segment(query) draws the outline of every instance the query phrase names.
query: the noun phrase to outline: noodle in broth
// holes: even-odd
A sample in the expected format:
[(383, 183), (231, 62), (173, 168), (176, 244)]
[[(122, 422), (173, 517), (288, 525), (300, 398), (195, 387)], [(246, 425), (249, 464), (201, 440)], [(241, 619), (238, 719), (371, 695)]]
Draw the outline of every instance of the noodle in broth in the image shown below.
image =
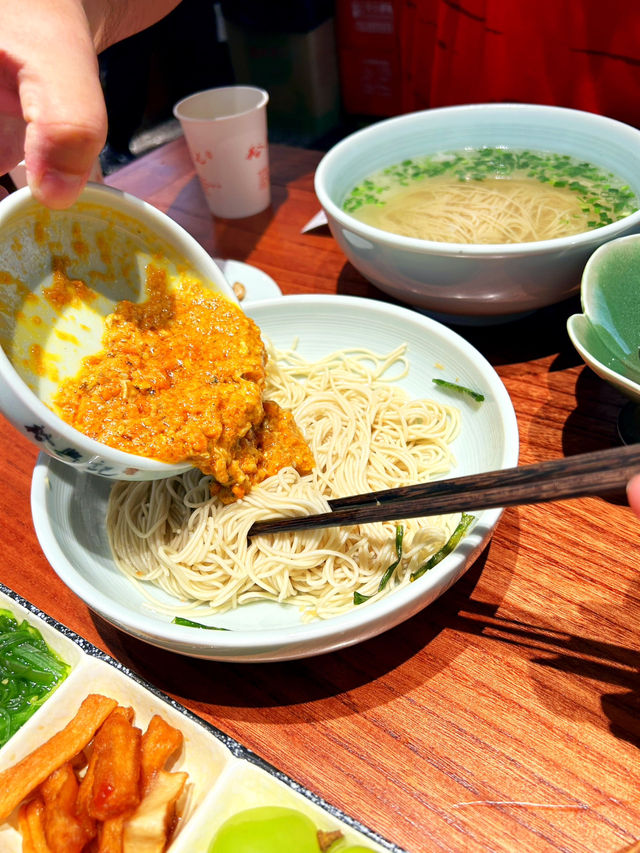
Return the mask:
[(521, 243), (565, 237), (592, 230), (623, 218), (638, 209), (638, 201), (634, 192), (615, 176), (591, 164), (578, 161), (566, 155), (492, 148), (481, 148), (441, 154), (402, 162), (378, 171), (359, 183), (348, 195), (343, 204), (345, 210), (367, 224), (403, 236), (445, 243), (483, 244)]
[(431, 180), (424, 188), (402, 188), (387, 197), (385, 205), (364, 207), (359, 218), (371, 225), (401, 235), (440, 242), (461, 243), (515, 243), (551, 239), (589, 230), (589, 214), (583, 210), (577, 195), (566, 189), (550, 187), (531, 179), (517, 180), (494, 179), (462, 182), (456, 179), (440, 178)]

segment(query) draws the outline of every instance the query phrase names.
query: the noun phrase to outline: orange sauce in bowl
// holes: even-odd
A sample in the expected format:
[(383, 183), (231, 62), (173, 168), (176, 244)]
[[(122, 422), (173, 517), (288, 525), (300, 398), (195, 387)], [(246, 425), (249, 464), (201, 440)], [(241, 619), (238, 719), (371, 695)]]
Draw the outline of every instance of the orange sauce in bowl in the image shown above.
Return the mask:
[(221, 498), (226, 501), (245, 496), (252, 486), (289, 464), (305, 475), (313, 468), (313, 456), (290, 413), (263, 399), (267, 357), (258, 326), (234, 303), (184, 276), (170, 288), (165, 271), (149, 264), (146, 283), (147, 299), (140, 303), (121, 301), (106, 319), (102, 351), (84, 359), (78, 374), (62, 383), (54, 401), (56, 412), (69, 424), (90, 437), (114, 448), (169, 463), (190, 462), (214, 479)]

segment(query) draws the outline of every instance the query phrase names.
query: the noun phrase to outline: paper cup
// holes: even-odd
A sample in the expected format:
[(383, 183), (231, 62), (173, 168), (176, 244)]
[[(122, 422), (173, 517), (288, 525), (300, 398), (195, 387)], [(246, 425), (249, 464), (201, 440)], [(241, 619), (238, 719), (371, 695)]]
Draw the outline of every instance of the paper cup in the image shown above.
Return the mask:
[(179, 120), (198, 176), (211, 211), (216, 216), (227, 218), (247, 217), (262, 211), (270, 205), (270, 186), (266, 110), (269, 94), (261, 89), (248, 86), (228, 86), (203, 91), (184, 98), (174, 106), (174, 115)]

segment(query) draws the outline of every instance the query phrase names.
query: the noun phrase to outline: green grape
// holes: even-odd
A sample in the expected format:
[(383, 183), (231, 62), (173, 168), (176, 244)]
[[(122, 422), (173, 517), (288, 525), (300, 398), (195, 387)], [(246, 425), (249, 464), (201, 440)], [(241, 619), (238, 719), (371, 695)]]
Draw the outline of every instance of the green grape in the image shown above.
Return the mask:
[(222, 824), (209, 847), (209, 853), (280, 853), (285, 850), (295, 853), (320, 853), (316, 826), (307, 816), (293, 809), (284, 807), (266, 806), (248, 809), (234, 815)]

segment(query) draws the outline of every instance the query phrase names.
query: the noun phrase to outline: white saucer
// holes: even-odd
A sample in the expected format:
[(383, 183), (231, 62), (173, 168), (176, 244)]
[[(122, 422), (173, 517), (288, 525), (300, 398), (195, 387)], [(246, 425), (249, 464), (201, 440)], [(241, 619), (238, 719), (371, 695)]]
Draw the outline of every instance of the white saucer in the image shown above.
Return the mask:
[[(221, 269), (242, 305), (252, 302), (282, 295), (282, 291), (271, 277), (257, 267), (239, 261), (214, 258), (215, 262)], [(238, 288), (236, 284), (241, 285), (244, 289), (243, 297), (237, 292)]]

